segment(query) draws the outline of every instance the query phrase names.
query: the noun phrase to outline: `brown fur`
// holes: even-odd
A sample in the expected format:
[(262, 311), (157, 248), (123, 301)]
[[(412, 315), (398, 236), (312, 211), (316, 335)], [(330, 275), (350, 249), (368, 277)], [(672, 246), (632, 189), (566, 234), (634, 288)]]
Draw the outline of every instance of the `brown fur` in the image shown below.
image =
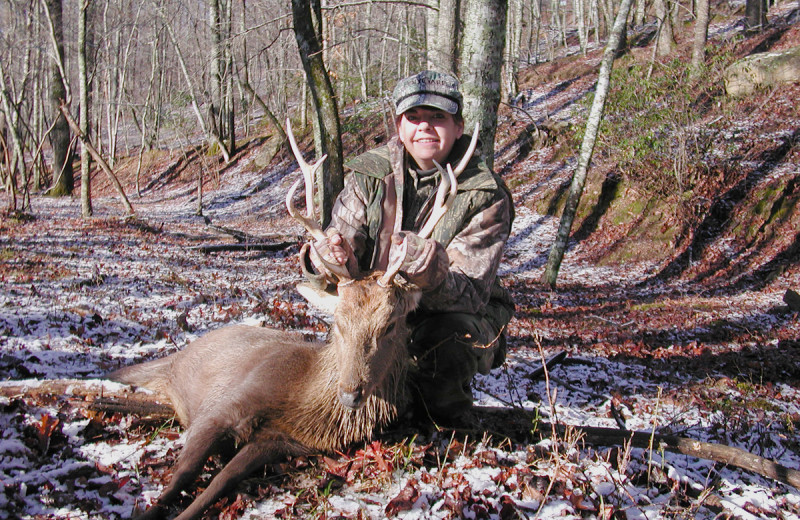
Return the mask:
[(210, 484), (178, 518), (182, 520), (196, 517), (250, 472), (287, 456), (342, 449), (349, 444), (371, 438), (374, 432), (393, 421), (406, 404), (405, 374), (407, 361), (405, 316), (418, 304), (419, 292), (402, 288), (394, 283), (385, 289), (376, 283), (376, 274), (362, 280), (352, 281), (339, 287), (340, 302), (336, 310), (333, 330), (328, 343), (306, 342), (296, 333), (244, 326), (229, 326), (210, 333), (188, 345), (184, 350), (159, 360), (123, 368), (108, 377), (119, 382), (148, 387), (168, 397), (181, 423), (187, 427), (186, 442), (170, 482), (155, 505), (141, 517), (146, 518), (161, 517), (164, 506), (174, 502), (182, 490), (193, 482), (218, 443), (226, 438), (234, 438), (239, 451)]

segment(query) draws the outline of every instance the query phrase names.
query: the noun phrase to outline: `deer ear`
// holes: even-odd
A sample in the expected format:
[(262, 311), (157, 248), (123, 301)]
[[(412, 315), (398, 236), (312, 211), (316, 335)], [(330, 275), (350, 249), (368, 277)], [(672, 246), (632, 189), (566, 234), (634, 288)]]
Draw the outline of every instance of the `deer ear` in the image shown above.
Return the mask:
[(333, 315), (338, 304), (340, 297), (336, 294), (322, 290), (308, 283), (303, 282), (296, 286), (298, 292), (316, 309), (331, 315)]

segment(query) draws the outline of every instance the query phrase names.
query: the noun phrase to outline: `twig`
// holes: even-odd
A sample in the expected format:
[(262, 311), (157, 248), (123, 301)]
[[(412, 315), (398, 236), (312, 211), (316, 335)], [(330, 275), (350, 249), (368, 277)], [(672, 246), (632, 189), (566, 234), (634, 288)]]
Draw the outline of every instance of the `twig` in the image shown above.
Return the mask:
[(560, 351), (552, 356), (548, 359), (538, 368), (529, 374), (528, 377), (531, 380), (536, 380), (543, 376), (547, 372), (551, 370), (555, 366), (562, 363), (567, 356), (567, 351)]
[(590, 315), (589, 317), (620, 327), (627, 327), (636, 323), (636, 321), (635, 320), (631, 320), (623, 324), (618, 323), (612, 320), (607, 319), (597, 315)]

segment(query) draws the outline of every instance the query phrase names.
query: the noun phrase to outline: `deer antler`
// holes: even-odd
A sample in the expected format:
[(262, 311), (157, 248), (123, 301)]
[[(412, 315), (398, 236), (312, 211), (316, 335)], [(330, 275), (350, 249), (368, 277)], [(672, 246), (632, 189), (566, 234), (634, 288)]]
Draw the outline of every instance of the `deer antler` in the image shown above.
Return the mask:
[(396, 259), (389, 265), (384, 273), (377, 282), (381, 287), (389, 287), (392, 283), (394, 278), (399, 271), (407, 255), (409, 245), (405, 238), (399, 246), (401, 249), (401, 254), (397, 255)]
[(462, 159), (454, 171), (455, 176), (458, 177), (464, 170), (472, 157), (478, 142), (479, 125), (476, 121), (470, 144)]
[[(304, 160), (294, 137), (289, 117), (286, 121), (287, 133), (291, 148), (304, 177), (294, 183), (287, 194), (286, 201), (287, 209), (290, 215), (301, 223), (315, 240), (326, 240), (327, 236), (314, 216), (314, 180), (316, 173), (322, 165), (328, 155), (324, 155), (312, 165)], [(311, 247), (316, 255), (330, 272), (338, 278), (341, 283), (352, 278), (346, 266), (336, 263), (326, 261), (312, 243)], [(306, 215), (301, 214), (296, 208), (294, 202), (294, 195), (302, 182), (305, 182), (306, 208)]]
[[(314, 218), (314, 178), (316, 173), (322, 165), (328, 155), (324, 155), (312, 165), (304, 160), (298, 147), (291, 127), (291, 123), (288, 117), (286, 121), (287, 131), (287, 135), (291, 148), (304, 177), (295, 182), (287, 194), (286, 200), (286, 204), (289, 214), (294, 218), (303, 224), (304, 228), (316, 239), (325, 239), (325, 234), (320, 225)], [(296, 191), (302, 182), (305, 182), (306, 205), (306, 215), (302, 215), (296, 208), (294, 204), (294, 196)]]
[(428, 219), (418, 234), (421, 238), (428, 238), (436, 225), (452, 206), (457, 190), (457, 177), (464, 171), (472, 156), (477, 145), (479, 125), (476, 123), (471, 141), (465, 154), (454, 171), (448, 162), (446, 170), (435, 160), (434, 163), (443, 176), (435, 199), (434, 206)]

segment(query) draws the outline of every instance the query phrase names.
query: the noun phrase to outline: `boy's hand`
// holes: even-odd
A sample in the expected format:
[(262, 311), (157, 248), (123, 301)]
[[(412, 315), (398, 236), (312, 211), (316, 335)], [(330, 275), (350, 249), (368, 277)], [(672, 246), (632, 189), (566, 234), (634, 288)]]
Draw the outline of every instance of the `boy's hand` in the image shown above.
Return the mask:
[(345, 265), (351, 253), (349, 247), (339, 232), (334, 228), (329, 228), (326, 232), (327, 238), (314, 241), (313, 245), (315, 250), (324, 262), (339, 265)]
[(389, 256), (390, 265), (399, 260), (398, 255), (402, 254), (402, 248), (398, 247), (405, 241), (408, 245), (407, 251), (401, 265), (400, 270), (409, 281), (424, 291), (436, 288), (444, 281), (449, 267), (449, 259), (443, 246), (434, 239), (425, 239), (412, 232), (402, 231), (392, 235), (392, 246)]
[[(343, 269), (337, 269), (337, 267), (350, 268), (349, 263), (354, 263), (355, 259), (352, 250), (347, 242), (335, 228), (329, 228), (326, 232), (327, 237), (324, 239), (315, 240), (311, 245), (309, 256), (314, 267), (318, 272), (325, 274), (327, 278), (335, 279), (341, 277), (336, 273), (342, 273)], [(353, 262), (349, 262), (352, 258)]]

